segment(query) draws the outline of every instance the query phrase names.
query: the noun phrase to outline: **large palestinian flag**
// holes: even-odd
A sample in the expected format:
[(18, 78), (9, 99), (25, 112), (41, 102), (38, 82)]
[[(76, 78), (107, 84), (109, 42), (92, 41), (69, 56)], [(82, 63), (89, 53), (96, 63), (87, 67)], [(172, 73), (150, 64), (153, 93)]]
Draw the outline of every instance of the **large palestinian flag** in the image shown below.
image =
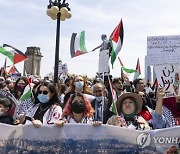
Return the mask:
[[(114, 63), (116, 59), (116, 58), (122, 47), (124, 34), (123, 24), (122, 19), (121, 19), (120, 23), (119, 23), (110, 36), (109, 40), (111, 44), (112, 49), (111, 50), (111, 60), (112, 68)], [(114, 49), (113, 44), (113, 42), (117, 44), (116, 47), (116, 49)]]
[(24, 60), (28, 58), (27, 57), (24, 53), (17, 49), (7, 44), (3, 44), (3, 47), (0, 47), (0, 53), (1, 53), (9, 58), (13, 63), (14, 64), (15, 64)]
[(87, 51), (85, 43), (85, 31), (83, 31), (79, 34), (75, 33), (72, 34), (71, 39), (70, 49), (71, 55), (72, 58), (83, 54), (87, 53)]

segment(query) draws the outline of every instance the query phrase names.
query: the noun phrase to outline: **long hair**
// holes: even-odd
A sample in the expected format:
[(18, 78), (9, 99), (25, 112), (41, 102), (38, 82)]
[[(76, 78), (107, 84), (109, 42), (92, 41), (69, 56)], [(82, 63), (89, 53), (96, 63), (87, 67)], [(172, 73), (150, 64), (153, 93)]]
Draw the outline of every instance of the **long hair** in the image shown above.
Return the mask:
[[(18, 78), (15, 83), (14, 86), (13, 90), (13, 94), (16, 99), (18, 99), (22, 96), (19, 96), (18, 95), (17, 85), (20, 80), (23, 80), (25, 82), (25, 86), (27, 86), (28, 82), (28, 81), (27, 77), (23, 76), (19, 78)], [(24, 93), (22, 91), (21, 95)]]
[(56, 104), (60, 105), (57, 92), (55, 84), (51, 83), (43, 82), (38, 86), (35, 96), (37, 96), (35, 97), (35, 101), (34, 104), (40, 103), (37, 97), (38, 95), (38, 93), (40, 89), (41, 86), (46, 86), (53, 95), (51, 99), (49, 100), (48, 104), (53, 104), (51, 105)]
[(73, 101), (76, 96), (79, 96), (83, 98), (85, 105), (85, 110), (83, 114), (83, 116), (88, 117), (94, 116), (93, 115), (94, 111), (95, 112), (92, 106), (91, 107), (91, 102), (88, 100), (86, 96), (85, 96), (81, 93), (74, 93), (68, 100), (66, 105), (64, 109), (63, 108), (62, 118), (66, 116), (71, 116), (72, 118), (73, 114), (71, 108), (72, 101)]
[(84, 82), (83, 91), (81, 92), (88, 94), (92, 94), (92, 90), (88, 87), (86, 83), (87, 81), (86, 82), (86, 77), (85, 77), (81, 75), (78, 75), (74, 76), (74, 77), (71, 82), (70, 85), (70, 87), (68, 91), (66, 92), (69, 93), (74, 93), (75, 91), (75, 87), (74, 83), (76, 78), (80, 76), (81, 77), (82, 77)]

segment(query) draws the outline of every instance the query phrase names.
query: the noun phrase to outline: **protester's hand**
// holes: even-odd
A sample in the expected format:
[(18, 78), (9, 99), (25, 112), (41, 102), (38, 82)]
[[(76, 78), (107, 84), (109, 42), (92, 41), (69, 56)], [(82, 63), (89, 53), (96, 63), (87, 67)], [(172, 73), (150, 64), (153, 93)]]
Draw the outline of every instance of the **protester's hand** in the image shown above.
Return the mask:
[(124, 120), (121, 116), (116, 116), (114, 120), (115, 120), (114, 123), (115, 126), (126, 127), (126, 124)]
[(103, 123), (102, 122), (98, 121), (93, 121), (93, 126), (99, 126)]
[(114, 120), (115, 120), (114, 123), (115, 126), (121, 126), (121, 120), (120, 116), (116, 116)]
[(129, 79), (127, 75), (123, 73), (123, 78), (126, 84), (126, 85), (130, 85), (130, 83)]
[(26, 114), (21, 114), (19, 117), (19, 123), (22, 124), (23, 124), (26, 116), (24, 115)]
[(159, 99), (164, 97), (165, 96), (165, 92), (164, 88), (158, 88), (157, 91), (157, 98)]
[(17, 119), (13, 122), (14, 125), (18, 125), (22, 123), (19, 122), (21, 121)]
[(32, 117), (32, 123), (35, 128), (40, 128), (38, 127), (42, 126), (42, 122), (39, 120), (34, 120)]
[(64, 125), (65, 121), (61, 120), (57, 120), (59, 121), (54, 122), (55, 125), (59, 127), (62, 127)]

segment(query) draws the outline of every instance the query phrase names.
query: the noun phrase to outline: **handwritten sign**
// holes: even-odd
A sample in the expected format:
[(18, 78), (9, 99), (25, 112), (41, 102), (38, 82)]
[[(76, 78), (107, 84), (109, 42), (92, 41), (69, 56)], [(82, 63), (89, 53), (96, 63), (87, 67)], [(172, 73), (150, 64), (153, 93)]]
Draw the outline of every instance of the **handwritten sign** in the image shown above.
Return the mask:
[(165, 65), (160, 65), (154, 66), (154, 68), (157, 78), (159, 86), (160, 87), (164, 88), (165, 90), (165, 97), (171, 97), (175, 96), (180, 95), (179, 86), (180, 83), (179, 78), (180, 70), (179, 66), (174, 64), (175, 65), (167, 64)]
[(109, 72), (109, 50), (102, 50), (104, 51), (100, 51), (99, 54), (99, 62), (98, 69), (98, 73), (102, 73)]
[(174, 36), (160, 36), (148, 37), (147, 40), (147, 64), (148, 66), (152, 66), (161, 64), (165, 64), (169, 63), (174, 64), (180, 64), (180, 35), (176, 35)]

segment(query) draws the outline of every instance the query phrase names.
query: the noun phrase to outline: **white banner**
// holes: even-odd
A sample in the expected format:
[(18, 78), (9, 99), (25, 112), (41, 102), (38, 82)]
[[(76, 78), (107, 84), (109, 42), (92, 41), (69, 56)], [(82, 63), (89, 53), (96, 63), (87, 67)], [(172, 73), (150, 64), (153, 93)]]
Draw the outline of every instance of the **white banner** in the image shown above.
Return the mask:
[(165, 64), (169, 63), (174, 64), (180, 64), (180, 35), (176, 35), (174, 36), (158, 36), (148, 37), (147, 40), (147, 64), (148, 66), (152, 66), (160, 64)]
[(176, 127), (150, 131), (138, 131), (129, 129), (106, 125), (95, 127), (91, 125), (85, 124), (66, 124), (61, 128), (53, 125), (49, 126), (44, 126), (37, 128), (31, 125), (11, 126), (10, 125), (0, 124), (0, 133), (1, 131), (0, 140), (0, 152), (3, 153), (67, 153), (129, 153), (165, 153), (170, 147), (174, 145), (178, 150), (180, 141), (180, 127)]

